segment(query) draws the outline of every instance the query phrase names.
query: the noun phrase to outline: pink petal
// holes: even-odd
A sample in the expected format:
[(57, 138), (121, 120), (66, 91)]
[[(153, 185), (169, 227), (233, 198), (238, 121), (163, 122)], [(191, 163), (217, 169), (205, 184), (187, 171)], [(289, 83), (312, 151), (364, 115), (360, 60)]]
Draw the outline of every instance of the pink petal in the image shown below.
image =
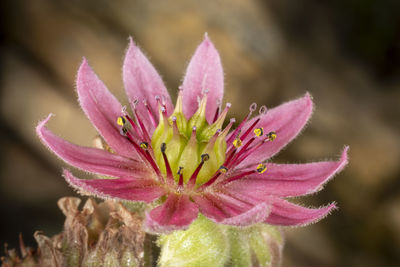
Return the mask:
[(323, 184), (327, 183), (334, 175), (342, 170), (347, 165), (347, 155), (348, 147), (346, 147), (343, 152), (340, 161), (319, 162), (304, 164), (267, 164), (267, 171), (262, 174), (255, 173), (241, 179), (228, 183), (224, 188), (234, 194), (238, 192), (243, 195), (247, 195), (251, 198), (256, 198), (262, 200), (264, 196), (272, 195), (284, 197), (290, 197), (310, 194), (318, 191), (322, 189)]
[[(265, 134), (272, 131), (276, 132), (277, 136), (275, 140), (267, 142), (251, 154), (239, 164), (239, 168), (247, 165), (259, 163), (269, 158), (278, 152), (292, 140), (296, 137), (312, 115), (313, 105), (310, 95), (307, 93), (304, 97), (285, 103), (273, 109), (267, 111), (266, 115), (260, 115), (246, 123), (242, 131), (245, 132), (256, 119), (261, 116), (261, 120), (256, 127), (263, 127)], [(249, 134), (243, 143), (251, 138), (252, 134)]]
[(158, 121), (158, 104), (156, 100), (156, 96), (164, 98), (168, 116), (173, 112), (173, 106), (169, 94), (161, 78), (153, 66), (139, 48), (133, 42), (132, 38), (130, 38), (130, 43), (125, 58), (123, 68), (123, 79), (127, 96), (132, 106), (137, 99), (139, 102), (137, 109), (142, 118), (146, 121), (146, 125), (150, 127), (148, 130), (152, 133), (154, 129), (148, 118), (148, 112), (143, 104), (142, 104), (145, 99), (157, 123)]
[(85, 113), (113, 151), (120, 155), (132, 158), (138, 158), (137, 154), (133, 147), (126, 138), (121, 135), (119, 128), (116, 122), (118, 117), (122, 114), (122, 106), (118, 101), (108, 90), (89, 66), (85, 58), (78, 71), (76, 85), (77, 83), (77, 91), (80, 104)]
[(317, 222), (322, 219), (329, 214), (332, 210), (336, 208), (336, 205), (333, 203), (325, 207), (314, 209), (307, 208), (300, 206), (296, 205), (285, 200), (279, 198), (275, 198), (272, 205), (272, 209), (270, 214), (265, 221), (265, 223), (276, 225), (293, 226), (302, 226)]
[(219, 55), (213, 44), (206, 35), (203, 42), (200, 44), (192, 58), (187, 68), (182, 87), (183, 87), (183, 111), (186, 117), (189, 118), (194, 114), (198, 107), (198, 97), (202, 98), (204, 90), (208, 90), (206, 110), (206, 117), (208, 122), (211, 123), (214, 117), (217, 108), (223, 97), (224, 83), (223, 71)]
[(174, 193), (170, 193), (166, 201), (161, 205), (155, 208), (149, 213), (147, 214), (145, 223), (148, 231), (154, 233), (167, 233), (174, 230), (183, 229), (187, 228), (198, 216), (198, 209), (196, 205), (191, 201), (187, 195), (178, 195)]
[(220, 221), (220, 223), (229, 225), (242, 226), (246, 226), (262, 222), (267, 218), (270, 211), (270, 207), (268, 204), (264, 203), (260, 203), (260, 204), (254, 206), (250, 209), (240, 214), (233, 217), (227, 218)]
[(259, 203), (255, 205), (244, 202), (233, 197), (222, 193), (204, 193), (204, 194), (192, 197), (197, 205), (199, 206), (200, 212), (218, 223), (240, 226), (244, 226), (262, 222), (266, 219), (269, 213), (269, 206), (265, 203)]
[(132, 179), (128, 178), (112, 179), (92, 179), (88, 180), (84, 179), (80, 179), (74, 176), (68, 171), (64, 169), (63, 175), (67, 182), (74, 188), (86, 195), (95, 195), (101, 198), (110, 198), (119, 200), (138, 201), (151, 202), (165, 194), (164, 189), (160, 187), (158, 183), (151, 179)]
[(86, 171), (99, 174), (104, 175), (122, 178), (131, 178), (140, 176), (148, 177), (152, 175), (145, 167), (143, 163), (119, 156), (100, 149), (83, 147), (72, 144), (55, 135), (45, 127), (51, 116), (50, 114), (47, 118), (39, 123), (36, 129), (37, 134), (43, 143), (53, 152), (63, 160), (71, 165)]

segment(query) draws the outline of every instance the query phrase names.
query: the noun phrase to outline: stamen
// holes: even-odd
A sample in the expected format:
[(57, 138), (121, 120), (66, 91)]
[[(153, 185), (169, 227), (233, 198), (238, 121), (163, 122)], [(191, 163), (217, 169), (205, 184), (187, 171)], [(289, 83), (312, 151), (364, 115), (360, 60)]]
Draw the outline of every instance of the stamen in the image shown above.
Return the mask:
[(264, 134), (263, 129), (261, 126), (260, 128), (256, 128), (254, 131), (255, 135), (259, 137), (263, 135)]
[(265, 115), (267, 112), (267, 107), (264, 105), (260, 107), (259, 112), (260, 115)]
[[(133, 137), (129, 131), (126, 131), (124, 135), (127, 139), (134, 147), (135, 149), (138, 153), (143, 159), (148, 161), (156, 173), (159, 179), (161, 179), (162, 175), (159, 169), (157, 164), (154, 161), (148, 150), (144, 150), (134, 141)], [(123, 131), (124, 128), (120, 129)]]
[(156, 95), (155, 98), (158, 104), (159, 109), (160, 119), (161, 121), (161, 115), (164, 119), (167, 118), (166, 112), (166, 108), (165, 104), (162, 103), (160, 96)]
[(120, 115), (117, 119), (117, 124), (121, 126), (124, 126), (126, 122), (126, 121), (125, 117), (121, 116)]
[(249, 107), (249, 112), (248, 117), (250, 117), (253, 112), (257, 109), (257, 104), (256, 103), (252, 103)]
[(165, 153), (166, 149), (166, 143), (162, 143), (160, 148), (162, 153)]
[(139, 102), (139, 101), (140, 100), (136, 99), (131, 103), (133, 104), (133, 108), (137, 108), (136, 107)]
[(237, 162), (238, 158), (242, 155), (247, 151), (247, 149), (250, 145), (256, 138), (257, 137), (252, 137), (251, 139), (246, 142), (246, 143), (235, 156), (230, 162), (225, 162), (226, 166), (230, 167), (234, 162)]
[(188, 182), (187, 185), (189, 189), (194, 188), (192, 187), (196, 184), (196, 180), (199, 173), (201, 169), (205, 162), (209, 160), (210, 157), (209, 154), (202, 154), (201, 157), (201, 161), (200, 163), (193, 173)]
[(154, 116), (153, 112), (151, 111), (149, 106), (146, 100), (144, 98), (143, 103), (144, 104), (147, 111), (148, 116), (150, 120), (150, 121), (154, 127), (155, 128), (157, 127), (157, 123)]
[(143, 138), (148, 141), (152, 140), (151, 139), (149, 135), (145, 126), (140, 118), (140, 116), (139, 116), (137, 111), (135, 107), (133, 110), (136, 118), (136, 120), (138, 123), (141, 129), (142, 135), (143, 133)]
[(233, 140), (241, 130), (244, 125), (250, 118), (253, 112), (257, 109), (257, 105), (256, 103), (252, 103), (249, 108), (249, 112), (247, 116), (243, 119), (239, 125), (235, 130), (229, 137), (227, 141), (228, 144), (232, 143)]
[(251, 154), (255, 151), (261, 146), (267, 142), (270, 141), (268, 137), (263, 140), (259, 142), (250, 148), (248, 149), (243, 153), (241, 153), (240, 157), (236, 158), (235, 161), (240, 162), (241, 162), (245, 159)]
[(217, 107), (216, 112), (212, 121), (213, 124), (216, 121), (220, 114), (222, 101), (220, 100), (222, 99), (217, 99), (216, 101)]
[(173, 176), (172, 172), (167, 156), (165, 152), (166, 150), (166, 143), (162, 143), (161, 146), (161, 151), (163, 156), (166, 169), (167, 182), (168, 181), (170, 182), (173, 181)]
[(209, 154), (205, 153), (206, 154), (202, 154), (201, 157), (201, 161), (204, 162), (209, 160), (210, 158)]
[(246, 176), (257, 172), (256, 170), (253, 170), (245, 172), (239, 174), (235, 176), (229, 177), (228, 179), (221, 181), (221, 183), (226, 184), (233, 181), (240, 179)]
[(184, 182), (183, 177), (182, 171), (183, 167), (179, 166), (179, 169), (177, 173), (179, 176), (178, 186), (182, 187), (183, 185), (183, 180)]
[(238, 148), (242, 146), (242, 142), (240, 138), (238, 137), (233, 141), (233, 146), (234, 144), (235, 148)]
[(222, 165), (221, 165), (219, 169), (220, 172), (225, 174), (228, 170), (228, 168)]
[(140, 145), (141, 148), (145, 150), (149, 149), (147, 148), (149, 147), (147, 142), (141, 142)]
[[(136, 135), (137, 136), (141, 139), (143, 139), (143, 136), (139, 130), (136, 124), (132, 119), (127, 113), (124, 113), (123, 119), (120, 121), (125, 121), (124, 125), (122, 126), (128, 130), (128, 127), (132, 127), (133, 131)], [(117, 124), (119, 124), (118, 120), (119, 120), (120, 116), (117, 120)]]
[(128, 130), (127, 128), (123, 127), (121, 127), (120, 130), (120, 134), (124, 136), (127, 134)]
[(163, 106), (166, 106), (166, 99), (165, 95), (161, 95), (161, 102)]
[(228, 154), (229, 154), (227, 158), (226, 159), (224, 164), (226, 165), (230, 163), (231, 160), (235, 154), (237, 150), (237, 148), (235, 148), (228, 152)]
[(219, 116), (221, 107), (219, 105), (217, 108), (213, 119), (212, 122), (213, 123), (216, 121)]
[(247, 136), (257, 124), (260, 120), (260, 118), (257, 118), (253, 123), (240, 138), (242, 140), (244, 140)]
[(216, 181), (222, 173), (223, 172), (217, 171), (211, 179), (199, 187), (198, 190), (203, 190), (208, 187)]
[(277, 135), (275, 132), (270, 132), (266, 135), (269, 141), (274, 141), (276, 139)]
[(267, 169), (266, 165), (261, 163), (261, 164), (258, 165), (256, 169), (256, 171), (260, 174), (264, 173)]

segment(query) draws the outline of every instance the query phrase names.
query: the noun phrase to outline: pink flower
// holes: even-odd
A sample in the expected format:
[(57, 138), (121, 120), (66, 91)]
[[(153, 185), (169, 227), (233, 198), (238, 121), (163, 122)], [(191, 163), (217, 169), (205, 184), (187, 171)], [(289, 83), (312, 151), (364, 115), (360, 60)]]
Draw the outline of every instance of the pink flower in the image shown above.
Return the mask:
[(288, 102), (268, 111), (262, 106), (258, 115), (250, 118), (257, 105), (252, 104), (248, 115), (232, 132), (233, 118), (226, 127), (222, 128), (230, 103), (222, 110), (220, 106), (224, 92), (223, 72), (218, 52), (207, 36), (197, 49), (188, 66), (175, 108), (159, 75), (138, 47), (131, 40), (124, 60), (123, 79), (132, 110), (131, 116), (99, 79), (84, 58), (77, 75), (77, 91), (80, 105), (107, 144), (106, 150), (74, 145), (56, 136), (45, 127), (51, 115), (38, 124), (36, 131), (42, 142), (59, 157), (75, 167), (104, 177), (88, 180), (75, 178), (68, 170), (64, 170), (64, 177), (70, 185), (83, 193), (118, 200), (152, 202), (159, 204), (146, 214), (145, 224), (148, 231), (160, 233), (185, 228), (198, 217), (199, 212), (218, 223), (242, 226), (261, 222), (276, 225), (306, 225), (322, 218), (335, 208), (335, 204), (315, 209), (295, 205), (283, 198), (306, 195), (319, 191), (326, 182), (347, 164), (347, 146), (339, 161), (332, 161), (301, 164), (284, 164), (264, 163), (298, 135), (312, 114), (313, 105), (310, 95)]

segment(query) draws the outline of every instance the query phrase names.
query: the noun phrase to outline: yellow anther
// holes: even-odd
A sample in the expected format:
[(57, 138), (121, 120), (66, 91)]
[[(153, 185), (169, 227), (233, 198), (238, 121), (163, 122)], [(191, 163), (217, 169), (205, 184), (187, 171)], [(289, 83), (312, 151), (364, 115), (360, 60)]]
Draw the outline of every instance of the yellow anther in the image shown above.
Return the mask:
[(262, 126), (261, 128), (256, 128), (254, 131), (255, 135), (259, 137), (263, 135), (264, 133)]
[(126, 122), (126, 121), (125, 117), (121, 116), (119, 116), (117, 120), (117, 124), (121, 126), (124, 126)]
[(259, 174), (260, 174), (264, 173), (267, 169), (266, 165), (261, 163), (261, 164), (258, 165), (256, 169)]
[(141, 148), (146, 150), (147, 148), (148, 150), (148, 143), (146, 142), (141, 142), (140, 145)]
[(233, 142), (233, 144), (236, 148), (240, 148), (238, 147), (242, 146), (242, 142), (240, 138), (236, 138)]
[(270, 141), (274, 141), (275, 140), (277, 136), (275, 132), (269, 132), (267, 135), (267, 136), (269, 140)]
[(229, 170), (224, 166), (220, 166), (219, 170), (221, 173), (225, 173)]

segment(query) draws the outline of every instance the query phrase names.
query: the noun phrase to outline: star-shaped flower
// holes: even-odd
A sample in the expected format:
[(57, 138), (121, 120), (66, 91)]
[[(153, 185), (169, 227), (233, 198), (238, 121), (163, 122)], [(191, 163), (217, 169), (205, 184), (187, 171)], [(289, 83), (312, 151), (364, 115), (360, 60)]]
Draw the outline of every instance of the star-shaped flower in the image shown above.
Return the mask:
[(277, 225), (305, 225), (323, 218), (335, 207), (334, 203), (316, 210), (296, 205), (283, 198), (306, 195), (319, 191), (326, 182), (347, 164), (347, 146), (339, 161), (331, 161), (302, 164), (275, 164), (267, 161), (298, 135), (312, 114), (313, 104), (309, 94), (269, 110), (262, 106), (258, 116), (252, 117), (257, 105), (251, 104), (249, 113), (236, 129), (232, 129), (234, 119), (223, 129), (223, 123), (230, 106), (229, 102), (222, 111), (221, 106), (224, 89), (223, 72), (219, 54), (207, 36), (197, 49), (189, 64), (174, 108), (170, 97), (158, 73), (138, 47), (131, 40), (124, 60), (123, 77), (126, 92), (132, 109), (131, 114), (124, 108), (99, 79), (84, 59), (79, 69), (76, 82), (79, 102), (83, 110), (105, 141), (105, 149), (83, 147), (72, 144), (55, 135), (45, 127), (51, 115), (38, 124), (36, 131), (43, 143), (58, 156), (69, 164), (82, 170), (100, 175), (95, 179), (78, 179), (69, 170), (64, 170), (64, 177), (69, 184), (80, 192), (98, 197), (129, 201), (140, 201), (159, 205), (146, 213), (145, 225), (149, 232), (165, 233), (172, 230), (185, 228), (198, 217), (199, 212), (218, 223), (242, 226), (258, 223)]

